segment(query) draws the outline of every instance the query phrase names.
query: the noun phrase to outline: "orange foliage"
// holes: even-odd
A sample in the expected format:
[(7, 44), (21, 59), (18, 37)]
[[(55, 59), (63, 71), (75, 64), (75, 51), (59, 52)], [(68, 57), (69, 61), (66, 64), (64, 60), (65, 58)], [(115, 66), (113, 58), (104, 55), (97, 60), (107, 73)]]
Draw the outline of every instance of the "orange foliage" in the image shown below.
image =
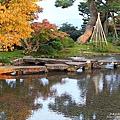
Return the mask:
[(51, 24), (47, 19), (44, 19), (42, 22), (42, 23), (37, 22), (32, 24), (32, 27), (34, 31), (33, 34), (39, 34), (39, 36), (43, 35), (44, 33), (46, 40), (49, 40), (50, 38), (53, 39), (58, 37), (65, 38), (63, 37), (68, 37), (69, 35), (68, 34), (64, 32), (60, 32), (59, 33), (58, 28), (55, 24)]
[(34, 31), (33, 33), (32, 31), (32, 34), (33, 38), (31, 39), (23, 39), (24, 43), (26, 47), (26, 54), (30, 53), (31, 52), (37, 52), (37, 51), (39, 48), (39, 44), (46, 43), (46, 41), (49, 41), (51, 39), (55, 39), (59, 37), (62, 39), (69, 36), (69, 34), (66, 34), (68, 33), (58, 31), (58, 27), (54, 24), (52, 24), (46, 19), (45, 19), (41, 22), (43, 23), (37, 22), (36, 22), (32, 24), (31, 25), (31, 26)]
[(38, 0), (9, 0), (9, 2), (2, 4), (0, 4), (0, 48), (4, 48), (5, 52), (6, 51), (8, 50), (8, 46), (11, 50), (13, 50), (13, 46), (14, 44), (19, 45), (21, 45), (20, 40), (24, 38), (25, 39), (29, 37), (31, 37), (30, 33), (34, 31), (31, 28), (30, 23), (29, 21), (34, 19), (35, 18), (35, 14), (33, 13), (41, 12), (42, 9), (39, 8), (35, 2)]

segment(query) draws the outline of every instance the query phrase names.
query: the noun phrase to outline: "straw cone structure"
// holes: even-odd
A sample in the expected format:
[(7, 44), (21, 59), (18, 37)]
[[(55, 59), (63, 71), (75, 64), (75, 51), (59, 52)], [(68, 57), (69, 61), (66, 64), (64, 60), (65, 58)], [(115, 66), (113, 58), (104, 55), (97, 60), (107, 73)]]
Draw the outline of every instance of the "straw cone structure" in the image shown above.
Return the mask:
[(95, 24), (94, 29), (91, 37), (90, 42), (92, 42), (94, 47), (98, 48), (99, 47), (101, 49), (105, 48), (107, 45), (108, 47), (108, 45), (104, 31), (101, 23), (100, 17), (100, 13), (98, 13), (98, 17), (96, 22), (96, 26)]

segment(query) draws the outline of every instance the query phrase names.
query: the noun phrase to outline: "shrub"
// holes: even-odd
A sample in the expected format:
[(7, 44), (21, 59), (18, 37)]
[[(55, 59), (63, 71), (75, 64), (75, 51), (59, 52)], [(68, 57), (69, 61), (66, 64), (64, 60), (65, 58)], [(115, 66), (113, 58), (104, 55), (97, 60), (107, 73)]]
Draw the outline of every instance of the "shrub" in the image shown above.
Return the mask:
[(60, 38), (56, 38), (58, 39), (51, 39), (47, 42), (45, 43), (47, 44), (40, 44), (39, 47), (38, 51), (40, 54), (53, 55), (57, 53), (59, 51), (65, 48), (69, 47), (73, 47), (75, 44), (74, 40), (71, 38), (65, 38), (64, 40), (60, 40)]
[(63, 44), (59, 41), (53, 41), (52, 43), (52, 47), (56, 50), (62, 50), (63, 48)]
[(47, 44), (40, 44), (40, 49), (39, 47), (38, 52), (40, 52), (41, 54), (45, 54), (52, 55), (50, 54), (54, 53), (54, 51), (55, 51), (51, 45)]
[(112, 43), (113, 38), (112, 37), (108, 37), (107, 40), (108, 42)]
[(65, 38), (63, 42), (63, 45), (65, 48), (70, 47), (74, 47), (75, 45), (75, 43), (73, 39), (68, 37), (69, 38)]

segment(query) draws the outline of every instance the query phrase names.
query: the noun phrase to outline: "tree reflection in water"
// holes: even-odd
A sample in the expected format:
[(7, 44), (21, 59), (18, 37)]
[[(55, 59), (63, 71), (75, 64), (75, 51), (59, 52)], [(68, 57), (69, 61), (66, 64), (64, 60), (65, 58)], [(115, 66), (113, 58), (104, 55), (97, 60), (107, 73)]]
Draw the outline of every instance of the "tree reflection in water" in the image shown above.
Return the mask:
[[(112, 120), (116, 117), (116, 118), (118, 117), (120, 119), (120, 77), (119, 70), (113, 70), (115, 71), (110, 70), (108, 71), (92, 71), (92, 74), (91, 72), (90, 77), (87, 77), (82, 79), (78, 79), (77, 85), (79, 86), (79, 89), (81, 92), (80, 96), (86, 99), (86, 104), (82, 104), (82, 105), (72, 100), (72, 95), (71, 97), (69, 93), (67, 95), (66, 93), (61, 95), (62, 96), (56, 96), (55, 101), (55, 102), (49, 104), (49, 108), (60, 113), (63, 113), (66, 117), (70, 117), (76, 120), (86, 120), (90, 119), (90, 120), (94, 119), (99, 120), (105, 120), (108, 118)], [(111, 116), (110, 115), (111, 113), (115, 114)], [(117, 114), (119, 115), (119, 116), (114, 115)]]
[[(55, 120), (59, 115), (60, 120), (82, 120), (82, 119), (86, 120), (90, 119), (91, 120), (95, 119), (98, 120), (106, 120), (108, 116), (112, 113), (119, 113), (120, 115), (120, 71), (119, 69), (113, 70), (107, 70), (103, 69), (105, 70), (95, 70), (91, 71), (91, 73), (86, 72), (80, 73), (73, 73), (55, 72), (47, 73), (49, 74), (32, 75), (14, 76), (12, 80), (1, 80), (0, 83), (0, 117), (5, 120), (26, 120), (27, 118), (31, 120), (34, 120), (34, 117), (38, 112), (39, 118), (44, 118), (41, 120)], [(52, 113), (56, 114), (58, 116), (55, 118), (53, 118)], [(49, 117), (42, 114), (46, 114), (49, 113)], [(31, 113), (34, 116), (30, 117)], [(113, 114), (112, 117), (116, 117)]]

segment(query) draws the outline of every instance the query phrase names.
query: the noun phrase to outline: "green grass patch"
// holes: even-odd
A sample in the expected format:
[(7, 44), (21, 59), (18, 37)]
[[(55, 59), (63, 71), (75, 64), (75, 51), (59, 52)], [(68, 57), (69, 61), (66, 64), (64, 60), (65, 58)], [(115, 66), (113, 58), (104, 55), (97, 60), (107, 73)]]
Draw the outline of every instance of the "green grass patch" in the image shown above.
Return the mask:
[(58, 55), (59, 53), (59, 56), (81, 56), (87, 54), (91, 54), (92, 53), (91, 48), (87, 45), (76, 45), (73, 47), (66, 48), (63, 50), (59, 51)]
[(0, 59), (0, 63), (10, 63), (11, 62), (9, 58), (4, 56), (1, 56)]
[(94, 47), (88, 44), (82, 45), (74, 45), (76, 46), (69, 48), (71, 47), (68, 48), (63, 49), (65, 50), (59, 51), (59, 54), (58, 52), (59, 56), (90, 56), (102, 54), (116, 53), (120, 53), (120, 47), (113, 46), (111, 43), (108, 43), (108, 45), (107, 50), (97, 51), (99, 50), (95, 50), (92, 48)]
[(117, 46), (117, 48), (120, 52), (120, 46)]
[[(114, 46), (110, 43), (109, 42), (109, 46), (107, 51), (106, 52), (102, 51), (97, 51), (93, 50), (92, 46), (88, 44), (82, 45), (75, 44), (74, 46), (70, 47), (68, 47), (64, 49), (57, 51), (51, 51), (53, 53), (49, 54), (44, 53), (46, 54), (41, 53), (43, 54), (40, 53), (42, 52), (32, 53), (31, 56), (36, 57), (58, 57), (60, 58), (74, 56), (90, 56), (103, 54), (102, 55), (106, 54), (104, 55), (111, 53), (120, 53), (120, 46)], [(14, 50), (16, 51), (8, 52), (0, 52), (0, 57), (7, 57), (11, 60), (18, 58), (23, 58), (24, 54), (23, 55), (24, 50)], [(44, 50), (47, 49), (46, 46)], [(50, 52), (50, 50), (48, 51)]]
[(5, 57), (6, 57), (12, 60), (17, 58), (21, 58), (25, 55), (21, 53), (23, 53), (23, 50), (14, 50), (16, 51), (6, 52), (0, 52), (0, 57), (4, 56)]

